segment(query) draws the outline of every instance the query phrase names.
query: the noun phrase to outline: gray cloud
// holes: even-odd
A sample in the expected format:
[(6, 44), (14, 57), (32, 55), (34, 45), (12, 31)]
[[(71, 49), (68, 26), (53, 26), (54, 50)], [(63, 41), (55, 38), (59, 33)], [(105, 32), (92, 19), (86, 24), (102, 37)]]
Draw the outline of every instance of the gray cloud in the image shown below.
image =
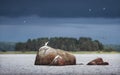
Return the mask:
[(72, 17), (109, 17), (113, 18), (111, 17), (117, 18), (115, 17), (120, 17), (120, 0), (0, 0), (0, 16), (10, 17), (14, 17), (29, 16), (36, 15), (42, 17), (69, 17), (67, 18)]

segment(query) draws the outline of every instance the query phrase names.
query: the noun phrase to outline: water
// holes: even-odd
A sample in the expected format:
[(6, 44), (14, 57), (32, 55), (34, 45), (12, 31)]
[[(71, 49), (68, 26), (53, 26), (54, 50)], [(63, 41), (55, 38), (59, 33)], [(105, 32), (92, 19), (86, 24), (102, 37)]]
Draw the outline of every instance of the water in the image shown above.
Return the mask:
[[(119, 60), (120, 54), (75, 54), (77, 60), (77, 64), (82, 63), (85, 65), (77, 65), (61, 66), (46, 66), (40, 65), (42, 66), (36, 66), (34, 65), (35, 57), (37, 55), (33, 54), (1, 54), (0, 57), (0, 75), (120, 75), (120, 58)], [(101, 65), (97, 66), (99, 65), (90, 66), (86, 65), (88, 62), (98, 57), (102, 57), (104, 61), (110, 62), (108, 63), (111, 65), (106, 65), (106, 66)]]

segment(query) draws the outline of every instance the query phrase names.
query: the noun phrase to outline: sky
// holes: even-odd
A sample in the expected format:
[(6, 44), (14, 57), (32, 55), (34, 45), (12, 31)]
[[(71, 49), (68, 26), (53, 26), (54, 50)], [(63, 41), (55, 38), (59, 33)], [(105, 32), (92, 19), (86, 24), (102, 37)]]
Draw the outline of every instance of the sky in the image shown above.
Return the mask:
[(41, 17), (108, 17), (113, 18), (120, 17), (120, 0), (0, 0), (0, 16), (11, 17), (17, 17), (28, 16), (35, 15)]
[(94, 40), (100, 40), (102, 43), (107, 44), (120, 44), (120, 39), (119, 41), (120, 35), (119, 36), (120, 28), (120, 0), (0, 0), (0, 41), (10, 42), (14, 42), (23, 41), (21, 42), (27, 41), (27, 39), (31, 38), (31, 39), (43, 37), (72, 37), (76, 38), (83, 37), (90, 37)]

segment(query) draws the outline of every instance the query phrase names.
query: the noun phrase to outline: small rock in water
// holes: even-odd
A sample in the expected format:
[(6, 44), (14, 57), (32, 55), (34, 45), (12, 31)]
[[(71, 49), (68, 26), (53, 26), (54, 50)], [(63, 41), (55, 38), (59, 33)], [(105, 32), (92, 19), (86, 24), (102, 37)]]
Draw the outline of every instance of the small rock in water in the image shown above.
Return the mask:
[(109, 63), (108, 62), (104, 62), (102, 58), (97, 58), (93, 60), (88, 63), (87, 65), (109, 65)]

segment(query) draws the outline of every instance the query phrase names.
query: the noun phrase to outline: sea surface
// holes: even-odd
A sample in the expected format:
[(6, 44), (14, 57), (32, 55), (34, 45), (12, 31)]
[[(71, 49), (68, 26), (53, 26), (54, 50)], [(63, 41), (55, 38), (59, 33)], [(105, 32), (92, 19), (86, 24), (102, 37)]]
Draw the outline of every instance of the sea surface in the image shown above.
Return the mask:
[[(39, 66), (34, 65), (34, 63), (36, 55), (34, 54), (0, 54), (0, 75), (120, 75), (120, 58), (119, 60), (120, 54), (75, 54), (77, 61), (77, 65), (60, 66), (50, 66), (46, 65), (46, 66), (41, 65)], [(103, 60), (109, 62), (109, 65), (95, 65), (91, 66), (86, 65), (88, 62), (98, 57), (99, 57), (103, 58)], [(83, 65), (78, 65), (82, 63), (83, 63)]]

